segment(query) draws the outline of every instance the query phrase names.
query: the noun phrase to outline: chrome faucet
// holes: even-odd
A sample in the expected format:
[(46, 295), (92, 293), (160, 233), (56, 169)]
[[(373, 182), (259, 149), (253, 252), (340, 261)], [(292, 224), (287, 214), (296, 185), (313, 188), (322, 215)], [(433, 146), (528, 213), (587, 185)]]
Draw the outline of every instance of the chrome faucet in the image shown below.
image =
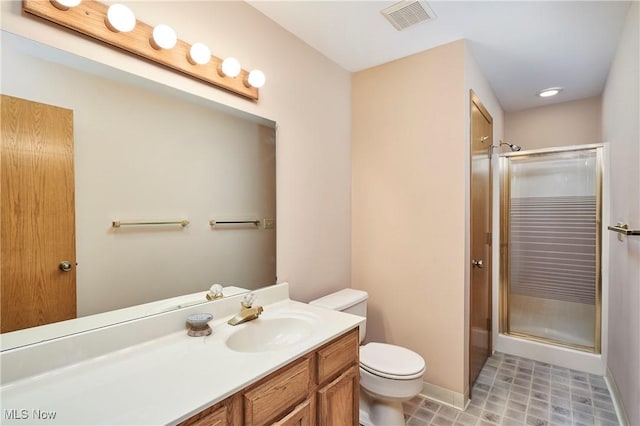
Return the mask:
[(256, 319), (263, 311), (263, 307), (261, 306), (252, 307), (254, 299), (256, 297), (254, 293), (250, 293), (245, 295), (244, 299), (241, 303), (241, 311), (229, 320), (228, 324), (235, 326), (236, 325)]

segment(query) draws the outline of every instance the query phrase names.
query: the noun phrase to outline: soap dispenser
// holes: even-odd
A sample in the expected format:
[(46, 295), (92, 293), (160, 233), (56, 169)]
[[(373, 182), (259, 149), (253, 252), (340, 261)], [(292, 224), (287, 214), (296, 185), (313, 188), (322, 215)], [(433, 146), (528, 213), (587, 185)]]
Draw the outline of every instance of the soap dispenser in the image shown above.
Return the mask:
[(213, 315), (206, 313), (201, 313), (199, 314), (194, 314), (187, 317), (188, 335), (194, 337), (207, 336), (212, 334), (212, 329), (207, 323), (213, 319)]

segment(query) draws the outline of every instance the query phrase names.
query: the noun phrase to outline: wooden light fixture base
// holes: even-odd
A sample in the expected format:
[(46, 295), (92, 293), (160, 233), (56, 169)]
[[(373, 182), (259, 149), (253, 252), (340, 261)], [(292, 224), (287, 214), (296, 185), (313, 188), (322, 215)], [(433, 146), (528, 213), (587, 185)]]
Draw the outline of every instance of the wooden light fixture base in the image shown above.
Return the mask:
[(243, 83), (248, 76), (248, 71), (242, 70), (236, 78), (224, 77), (217, 72), (223, 60), (212, 55), (210, 62), (204, 65), (196, 65), (191, 63), (188, 58), (191, 45), (179, 39), (175, 47), (171, 49), (155, 49), (151, 44), (153, 27), (138, 20), (134, 29), (130, 32), (114, 32), (107, 27), (106, 22), (108, 6), (93, 0), (83, 0), (78, 6), (63, 10), (58, 9), (49, 0), (23, 0), (23, 11), (71, 29), (101, 41), (198, 79), (215, 86), (229, 91), (254, 101), (259, 100), (259, 89), (252, 87), (248, 87)]

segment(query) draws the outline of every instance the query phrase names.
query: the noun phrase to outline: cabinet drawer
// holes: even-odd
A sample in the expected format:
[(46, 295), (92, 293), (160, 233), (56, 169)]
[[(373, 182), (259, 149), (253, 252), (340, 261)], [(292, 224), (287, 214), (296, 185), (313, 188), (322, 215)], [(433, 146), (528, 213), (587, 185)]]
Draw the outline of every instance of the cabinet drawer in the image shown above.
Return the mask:
[(308, 355), (294, 365), (277, 372), (267, 378), (260, 384), (244, 394), (244, 410), (245, 424), (259, 426), (272, 422), (281, 416), (298, 403), (306, 399), (312, 384), (312, 356)]
[(227, 411), (227, 407), (222, 407), (206, 415), (195, 418), (191, 420), (188, 424), (191, 426), (226, 426), (230, 423), (228, 420)]
[(357, 328), (317, 351), (317, 362), (318, 380), (318, 384), (322, 384), (331, 379), (350, 365), (358, 363), (359, 337), (359, 332)]
[(230, 399), (204, 410), (199, 413), (180, 423), (179, 426), (227, 426), (230, 422), (229, 410), (231, 397)]

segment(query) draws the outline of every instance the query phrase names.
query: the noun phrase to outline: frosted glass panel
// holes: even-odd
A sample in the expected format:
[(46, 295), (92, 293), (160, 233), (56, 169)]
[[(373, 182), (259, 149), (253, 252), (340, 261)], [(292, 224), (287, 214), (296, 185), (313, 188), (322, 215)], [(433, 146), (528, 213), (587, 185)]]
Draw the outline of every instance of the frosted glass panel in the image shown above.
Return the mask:
[(552, 340), (564, 344), (595, 348), (597, 307), (597, 243), (598, 191), (596, 167), (597, 161), (595, 150), (553, 153), (510, 158), (509, 199), (509, 238), (509, 332)]

